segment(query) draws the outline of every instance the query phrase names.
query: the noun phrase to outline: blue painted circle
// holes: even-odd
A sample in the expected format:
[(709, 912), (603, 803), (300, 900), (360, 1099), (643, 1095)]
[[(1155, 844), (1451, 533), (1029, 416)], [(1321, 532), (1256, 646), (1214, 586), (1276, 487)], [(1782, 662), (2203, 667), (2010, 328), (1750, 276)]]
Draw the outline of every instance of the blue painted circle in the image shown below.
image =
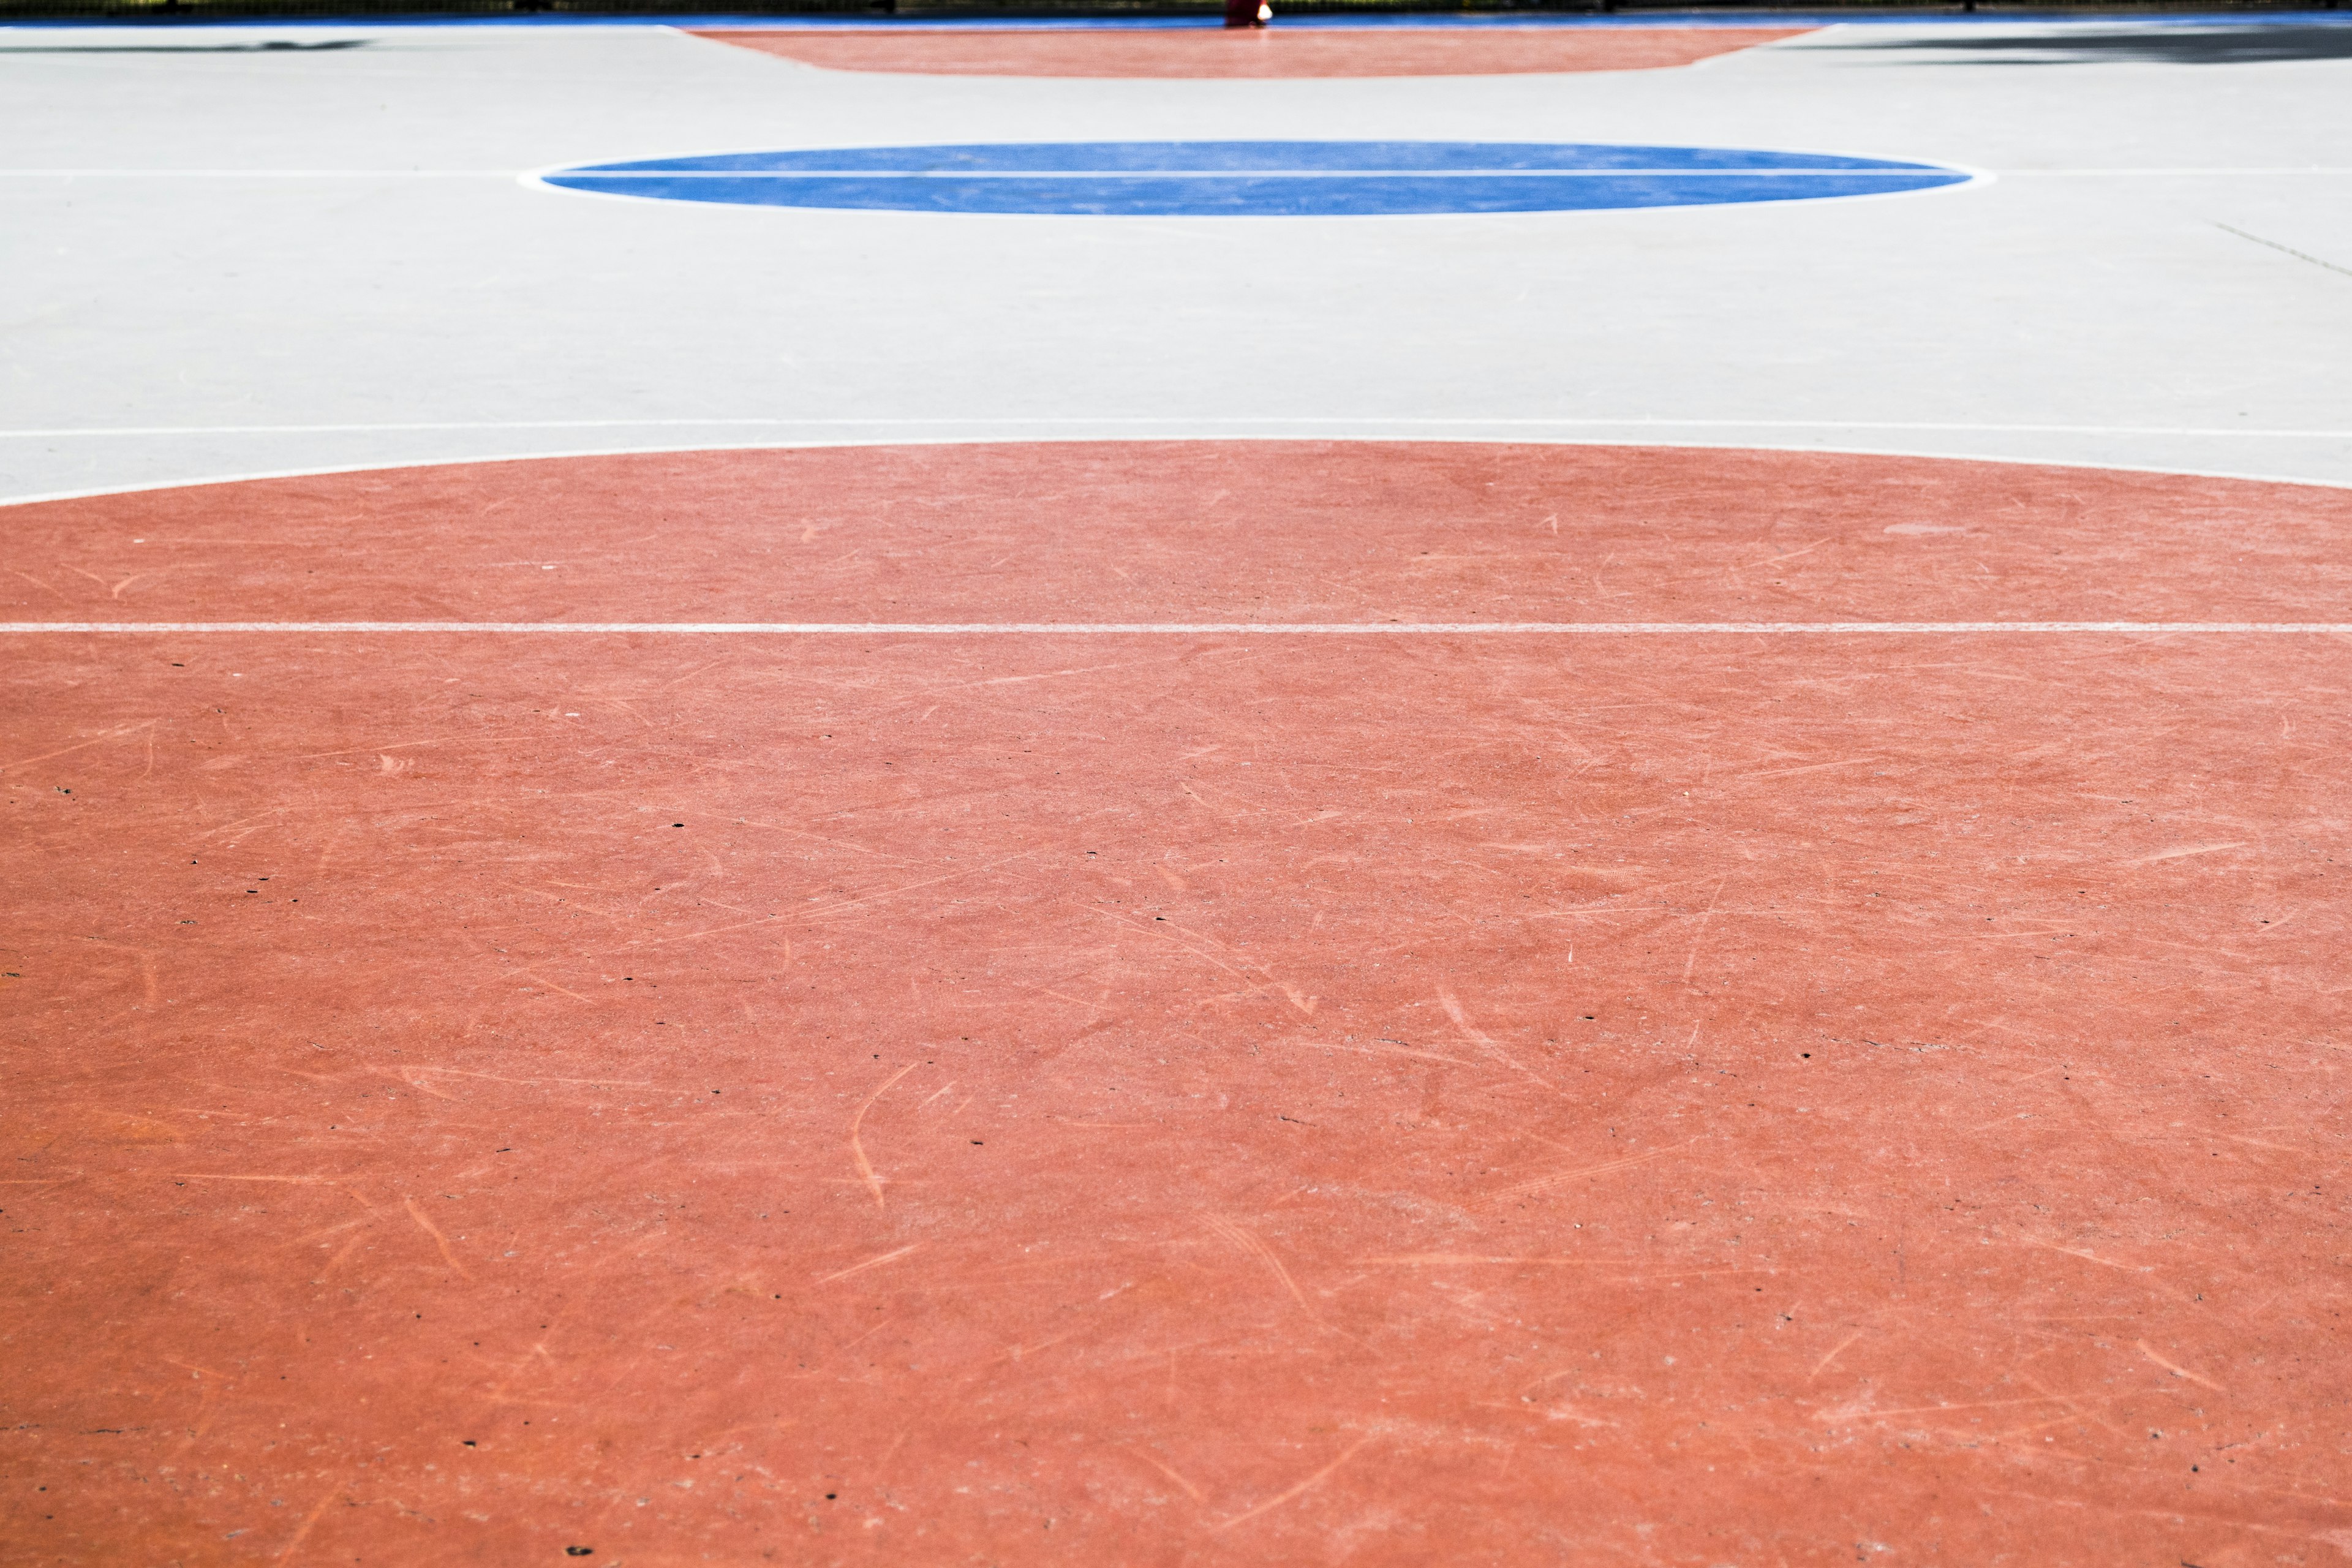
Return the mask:
[(1433, 142), (1135, 142), (908, 146), (740, 153), (576, 166), (542, 176), (558, 188), (651, 199), (774, 206), (1087, 216), (1362, 216), (1517, 212), (1723, 205), (1877, 195), (1964, 184), (1970, 174), (1937, 164), (1764, 150), (1599, 144)]

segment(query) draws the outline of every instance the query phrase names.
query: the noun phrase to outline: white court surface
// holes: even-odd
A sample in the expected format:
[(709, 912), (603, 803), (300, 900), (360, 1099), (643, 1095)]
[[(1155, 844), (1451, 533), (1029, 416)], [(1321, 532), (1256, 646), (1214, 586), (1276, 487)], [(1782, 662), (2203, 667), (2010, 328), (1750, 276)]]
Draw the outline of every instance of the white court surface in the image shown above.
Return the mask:
[[(647, 25), (8, 29), (0, 32), (0, 243), (8, 285), (0, 494), (12, 498), (247, 473), (512, 454), (779, 442), (1165, 436), (1430, 437), (1788, 447), (1995, 457), (2347, 482), (2352, 460), (2352, 58), (2212, 63), (1890, 46), (2164, 26), (2102, 21), (1842, 26), (1686, 68), (1578, 75), (1339, 80), (1091, 80), (900, 76), (823, 70)], [(964, 142), (1264, 138), (1569, 141), (1748, 146), (1924, 159), (1991, 173), (1990, 183), (1900, 197), (1727, 207), (1397, 218), (1089, 218), (737, 208), (567, 195), (517, 178), (548, 165), (710, 151)], [(219, 45), (363, 39), (358, 48), (243, 52)]]

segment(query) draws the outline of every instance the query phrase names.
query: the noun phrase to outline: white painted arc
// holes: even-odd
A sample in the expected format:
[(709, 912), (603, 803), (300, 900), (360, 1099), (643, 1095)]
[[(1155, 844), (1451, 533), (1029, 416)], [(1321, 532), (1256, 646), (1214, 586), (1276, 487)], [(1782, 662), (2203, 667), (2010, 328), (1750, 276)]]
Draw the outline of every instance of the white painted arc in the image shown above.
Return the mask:
[(1682, 429), (1859, 431), (1973, 434), (2352, 439), (2352, 428), (2266, 428), (1962, 422), (1642, 417), (1426, 417), (1369, 416), (1197, 419), (1087, 416), (999, 417), (717, 416), (517, 421), (437, 421), (293, 425), (106, 426), (0, 429), (0, 439), (31, 439), (543, 430), (772, 428), (777, 429), (1040, 429), (1058, 431), (1079, 427), (1225, 432), (1307, 429)]
[[(698, 441), (692, 444), (558, 447), (457, 457), (445, 455), (333, 465), (199, 475), (0, 498), (0, 509), (269, 480), (482, 464), (708, 452), (761, 452), (832, 450), (898, 445), (896, 437), (841, 430), (816, 437)], [(1897, 457), (2231, 480), (2352, 490), (2352, 479), (2254, 471), (2018, 456), (2014, 453), (1927, 450), (1849, 445), (1737, 443), (1692, 438), (1648, 445), (1685, 451), (1771, 451), (1818, 456)], [(1302, 439), (1269, 420), (1257, 428), (1245, 420), (1223, 438), (1240, 441)], [(1615, 436), (1559, 434), (1537, 443), (1567, 448), (1626, 445)], [(929, 445), (1002, 445), (1006, 438), (994, 431), (978, 436), (949, 430), (925, 437)], [(1161, 440), (1197, 440), (1220, 428), (1205, 422), (1160, 426)], [(1418, 439), (1456, 445), (1491, 444), (1493, 436), (1433, 431)], [(1037, 439), (1088, 441), (1107, 438), (1050, 426)], [(1478, 426), (1479, 421), (1432, 421), (1429, 425)], [(1376, 431), (1359, 429), (1357, 439), (1380, 439)]]

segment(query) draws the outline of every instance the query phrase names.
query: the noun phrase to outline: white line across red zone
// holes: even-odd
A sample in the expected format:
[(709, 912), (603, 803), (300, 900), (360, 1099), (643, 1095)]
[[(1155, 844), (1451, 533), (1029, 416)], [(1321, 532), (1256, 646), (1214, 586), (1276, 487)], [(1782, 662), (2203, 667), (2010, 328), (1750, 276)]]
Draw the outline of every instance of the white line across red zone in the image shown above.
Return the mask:
[(872, 636), (877, 635), (1803, 635), (2041, 633), (2189, 634), (2352, 634), (2352, 622), (2189, 622), (2077, 621), (1682, 623), (817, 623), (269, 621), (262, 622), (0, 622), (0, 634), (65, 633), (100, 634), (305, 633), (503, 635), (507, 634)]

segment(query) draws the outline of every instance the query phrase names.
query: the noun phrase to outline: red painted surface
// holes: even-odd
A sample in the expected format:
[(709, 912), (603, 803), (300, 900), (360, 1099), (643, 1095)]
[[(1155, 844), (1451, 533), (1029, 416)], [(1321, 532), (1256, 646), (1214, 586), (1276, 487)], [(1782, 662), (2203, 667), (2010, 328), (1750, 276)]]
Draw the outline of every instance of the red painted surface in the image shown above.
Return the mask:
[(2343, 620), (2352, 574), (2338, 543), (2352, 529), (2352, 490), (2222, 479), (1939, 459), (1669, 448), (1363, 442), (1105, 442), (685, 452), (380, 470), (164, 490), (7, 509), (11, 573), (0, 576), (0, 618), (898, 621), (1427, 620)]
[(856, 31), (735, 28), (693, 30), (698, 36), (834, 69), (927, 74), (1116, 78), (1335, 78), (1585, 72), (1676, 67), (1800, 35), (1811, 28), (1506, 27), (1340, 29), (1283, 27), (1261, 30), (1160, 29)]
[[(2334, 1563), (2344, 1553), (2340, 965), (2352, 676), (2336, 639), (1981, 635), (1892, 638), (572, 637), (278, 635), (18, 638), (0, 731), (8, 1046), (0, 1520), (10, 1562), (533, 1563), (589, 1546), (595, 1563)], [(1423, 613), (1570, 595), (1611, 618), (1860, 616), (1992, 606), (2052, 617), (2308, 607), (2331, 594), (2342, 491), (1905, 459), (1369, 444), (706, 454), (406, 470), (63, 502), (6, 514), (38, 614), (131, 619), (410, 614), (962, 618), (992, 591), (1003, 616)]]

